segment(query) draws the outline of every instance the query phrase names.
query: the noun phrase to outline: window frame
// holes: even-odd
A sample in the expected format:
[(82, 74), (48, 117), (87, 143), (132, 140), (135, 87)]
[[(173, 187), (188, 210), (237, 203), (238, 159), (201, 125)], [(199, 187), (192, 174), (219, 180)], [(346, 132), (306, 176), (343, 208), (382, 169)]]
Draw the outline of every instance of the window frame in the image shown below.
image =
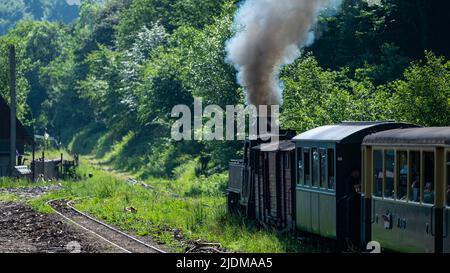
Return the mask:
[[(390, 200), (395, 200), (396, 194), (396, 157), (397, 157), (395, 148), (385, 148), (384, 151), (383, 155), (384, 157), (383, 164), (384, 162), (384, 170), (383, 189), (383, 199)], [(387, 165), (386, 167), (387, 162), (386, 157), (387, 159), (387, 153), (388, 151), (392, 151), (394, 156), (393, 161), (394, 166), (393, 167), (393, 191), (392, 197), (386, 197), (387, 173)]]
[[(302, 154), (303, 160), (303, 182), (302, 186), (307, 187), (312, 187), (312, 164), (311, 160), (312, 154), (312, 148), (310, 147), (302, 147), (303, 156)], [(306, 166), (305, 153), (308, 153), (308, 168), (309, 178), (307, 181), (305, 171), (306, 170)]]
[[(318, 143), (308, 143), (310, 144), (296, 146), (297, 172), (298, 176), (296, 186), (300, 188), (331, 194), (335, 194), (335, 188), (331, 188), (330, 187), (330, 177), (333, 177), (334, 187), (336, 182), (336, 158), (335, 160), (336, 150), (335, 146), (329, 145), (325, 145)], [(318, 158), (317, 162), (314, 162), (314, 152), (317, 152)], [(303, 165), (303, 170), (300, 172), (299, 163), (301, 161)], [(314, 184), (314, 178), (317, 174), (318, 182)], [(306, 172), (309, 172), (309, 181), (306, 177)], [(316, 174), (314, 168), (316, 163), (317, 167)], [(330, 171), (333, 171), (333, 176), (330, 176)], [(309, 166), (307, 166), (306, 161), (309, 161)], [(329, 164), (333, 164), (332, 168), (330, 168)], [(307, 153), (308, 159), (305, 158)], [(308, 167), (308, 170), (305, 168)]]
[(450, 197), (447, 193), (447, 188), (450, 187), (450, 148), (446, 148), (448, 149), (444, 149), (444, 182), (445, 186), (444, 191), (444, 207), (449, 208), (450, 208)]
[[(409, 182), (410, 177), (409, 175), (410, 171), (409, 160), (410, 153), (409, 153), (408, 149), (400, 148), (396, 149), (395, 150), (395, 159), (394, 182), (395, 194), (394, 199), (406, 203), (409, 197), (410, 181)], [(401, 170), (399, 153), (403, 152), (407, 153), (406, 154), (406, 166), (407, 170), (406, 175), (406, 196), (405, 194), (406, 199), (402, 200), (403, 199), (399, 199), (399, 192), (400, 180)]]
[[(416, 204), (421, 204), (422, 202), (422, 189), (423, 179), (422, 175), (423, 169), (423, 154), (422, 149), (418, 148), (414, 148), (412, 149), (408, 149), (408, 196), (407, 203)], [(414, 153), (418, 153), (419, 155), (419, 159), (420, 169), (418, 170), (420, 174), (419, 179), (419, 202), (418, 202), (411, 200), (412, 191), (411, 190), (413, 180), (412, 179), (411, 169), (412, 155)]]
[[(330, 192), (335, 192), (336, 188), (336, 149), (333, 147), (329, 147), (325, 148), (327, 156), (327, 175), (326, 173), (327, 181), (326, 190)], [(333, 186), (331, 189), (330, 186), (330, 177), (333, 177)], [(333, 176), (330, 176), (330, 170), (332, 169), (333, 171)], [(332, 152), (331, 157), (329, 153), (331, 150)], [(330, 165), (330, 160), (331, 160), (331, 164)], [(329, 166), (332, 165), (332, 168)]]
[(376, 197), (375, 192), (375, 187), (376, 183), (375, 174), (373, 173), (372, 182), (372, 197), (375, 198), (380, 199), (384, 199), (384, 195), (385, 173), (385, 149), (381, 147), (373, 147), (372, 152), (372, 166), (369, 167), (373, 170), (370, 171), (374, 173), (375, 161), (375, 153), (380, 151), (382, 156), (381, 161), (382, 169), (381, 171), (383, 175), (382, 179), (381, 190), (381, 195)]
[[(434, 182), (435, 199), (433, 204), (428, 204), (423, 202), (424, 194), (424, 184), (425, 176), (424, 172), (425, 168), (424, 163), (424, 155), (427, 151), (434, 154), (434, 176), (436, 180), (437, 175), (437, 148), (433, 146), (434, 147), (420, 146), (395, 146), (384, 145), (380, 146), (371, 146), (372, 150), (372, 166), (369, 166), (372, 168), (372, 172), (374, 171), (375, 158), (374, 156), (377, 151), (382, 151), (383, 157), (382, 161), (383, 169), (382, 196), (375, 196), (375, 184), (376, 186), (375, 174), (372, 173), (372, 191), (371, 197), (375, 199), (396, 202), (401, 201), (399, 202), (417, 205), (421, 205), (431, 207), (435, 206), (436, 202), (436, 181)], [(408, 184), (407, 197), (406, 202), (402, 200), (397, 199), (397, 162), (397, 151), (407, 151), (408, 155)], [(416, 202), (409, 200), (410, 198), (412, 182), (411, 178), (409, 174), (410, 170), (411, 158), (411, 152), (418, 152), (420, 155), (420, 202)], [(384, 197), (386, 181), (386, 150), (394, 150), (394, 160), (395, 164), (394, 171), (395, 172), (394, 177), (394, 198), (386, 198)], [(450, 148), (448, 148), (443, 150), (446, 152), (450, 152)]]
[(287, 152), (283, 152), (282, 155), (283, 153), (284, 169), (291, 169), (291, 163), (290, 154)]
[[(303, 151), (303, 147), (296, 147), (296, 172), (298, 176), (296, 180), (297, 180), (296, 183), (298, 185), (303, 185), (304, 183), (304, 170)], [(300, 169), (300, 161), (302, 166)]]
[[(320, 148), (316, 146), (311, 149), (311, 187), (315, 189), (320, 189), (321, 175), (320, 177), (321, 168), (320, 161), (321, 163), (320, 152)], [(315, 158), (315, 153), (317, 156), (317, 161)]]
[(366, 168), (365, 164), (366, 160), (366, 148), (365, 146), (361, 146), (361, 195), (364, 196), (365, 196), (365, 188), (366, 180), (365, 178)]
[(320, 147), (318, 148), (319, 158), (319, 188), (323, 190), (327, 190), (328, 188), (328, 159), (327, 148)]
[[(422, 153), (421, 160), (422, 161), (421, 166), (421, 182), (422, 180), (421, 189), (421, 200), (420, 204), (427, 206), (434, 207), (436, 204), (436, 196), (437, 198), (436, 189), (437, 182), (436, 180), (438, 176), (437, 171), (437, 162), (438, 164), (437, 156), (437, 152), (436, 148), (432, 148), (434, 149), (422, 149)], [(434, 200), (432, 204), (424, 203), (424, 189), (426, 185), (425, 182), (425, 156), (423, 155), (428, 152), (432, 152), (434, 156), (433, 161), (434, 159), (434, 168), (433, 172), (434, 178)]]

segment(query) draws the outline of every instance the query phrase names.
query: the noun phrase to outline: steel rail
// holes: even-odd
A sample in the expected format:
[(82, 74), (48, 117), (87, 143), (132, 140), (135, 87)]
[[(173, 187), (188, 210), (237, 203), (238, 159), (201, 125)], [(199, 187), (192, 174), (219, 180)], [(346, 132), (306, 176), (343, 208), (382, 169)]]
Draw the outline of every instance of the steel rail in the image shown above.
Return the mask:
[[(100, 225), (133, 241), (144, 246), (153, 250), (159, 253), (167, 253), (160, 249), (150, 245), (134, 237), (115, 228), (103, 222), (98, 220), (87, 214), (80, 211), (71, 205), (75, 200), (64, 203), (67, 207), (67, 208), (88, 219)], [(51, 203), (58, 201), (62, 201), (62, 199), (57, 199), (55, 200), (51, 200), (46, 203), (48, 205), (59, 215), (70, 222), (93, 234), (98, 237), (110, 244), (118, 248), (127, 253), (133, 253), (132, 251), (128, 250), (109, 240), (97, 233), (87, 228), (66, 216), (51, 205)]]

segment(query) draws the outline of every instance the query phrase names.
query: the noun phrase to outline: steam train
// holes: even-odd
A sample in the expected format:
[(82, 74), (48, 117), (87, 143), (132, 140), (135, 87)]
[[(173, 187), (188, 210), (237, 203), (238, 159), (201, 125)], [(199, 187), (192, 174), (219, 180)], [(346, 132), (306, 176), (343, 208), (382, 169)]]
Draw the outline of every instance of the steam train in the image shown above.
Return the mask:
[(450, 221), (450, 127), (436, 128), (422, 128), (411, 124), (391, 122), (345, 122), (340, 124), (319, 127), (296, 136), (293, 131), (281, 131), (277, 143), (265, 142), (260, 139), (244, 141), (244, 159), (230, 161), (229, 167), (228, 206), (230, 211), (237, 212), (266, 226), (270, 226), (283, 231), (298, 231), (331, 239), (339, 245), (354, 244), (363, 247), (372, 241), (378, 242), (382, 248), (399, 252), (450, 253), (449, 225)]

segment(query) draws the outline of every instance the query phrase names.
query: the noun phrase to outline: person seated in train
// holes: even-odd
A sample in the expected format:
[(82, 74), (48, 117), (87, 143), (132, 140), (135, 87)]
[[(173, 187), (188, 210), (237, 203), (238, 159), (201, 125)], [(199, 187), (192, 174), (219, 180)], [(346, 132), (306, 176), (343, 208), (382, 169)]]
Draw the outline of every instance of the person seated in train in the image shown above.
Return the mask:
[(361, 177), (360, 172), (358, 168), (354, 168), (349, 176), (346, 181), (347, 193), (350, 194), (361, 193)]
[(413, 180), (411, 188), (412, 188), (412, 201), (415, 202), (420, 202), (420, 175), (416, 174), (418, 175), (414, 176), (414, 180)]
[(329, 183), (328, 185), (329, 189), (334, 190), (335, 190), (335, 181), (334, 177), (329, 177)]
[(434, 192), (433, 185), (432, 183), (427, 183), (425, 184), (424, 193), (424, 198), (423, 202), (426, 204), (434, 204), (435, 196)]

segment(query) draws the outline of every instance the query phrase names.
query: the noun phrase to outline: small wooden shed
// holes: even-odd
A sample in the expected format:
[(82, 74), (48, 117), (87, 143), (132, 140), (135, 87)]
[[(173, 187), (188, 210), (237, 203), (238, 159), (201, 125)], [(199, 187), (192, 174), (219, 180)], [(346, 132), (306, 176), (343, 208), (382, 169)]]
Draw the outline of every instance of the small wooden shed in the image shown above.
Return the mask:
[[(10, 110), (9, 106), (5, 100), (0, 96), (0, 177), (6, 176), (10, 176), (11, 172), (10, 163)], [(16, 140), (16, 148), (18, 155), (24, 155), (25, 145), (33, 145), (33, 134), (27, 130), (16, 117), (16, 133), (17, 131)]]

